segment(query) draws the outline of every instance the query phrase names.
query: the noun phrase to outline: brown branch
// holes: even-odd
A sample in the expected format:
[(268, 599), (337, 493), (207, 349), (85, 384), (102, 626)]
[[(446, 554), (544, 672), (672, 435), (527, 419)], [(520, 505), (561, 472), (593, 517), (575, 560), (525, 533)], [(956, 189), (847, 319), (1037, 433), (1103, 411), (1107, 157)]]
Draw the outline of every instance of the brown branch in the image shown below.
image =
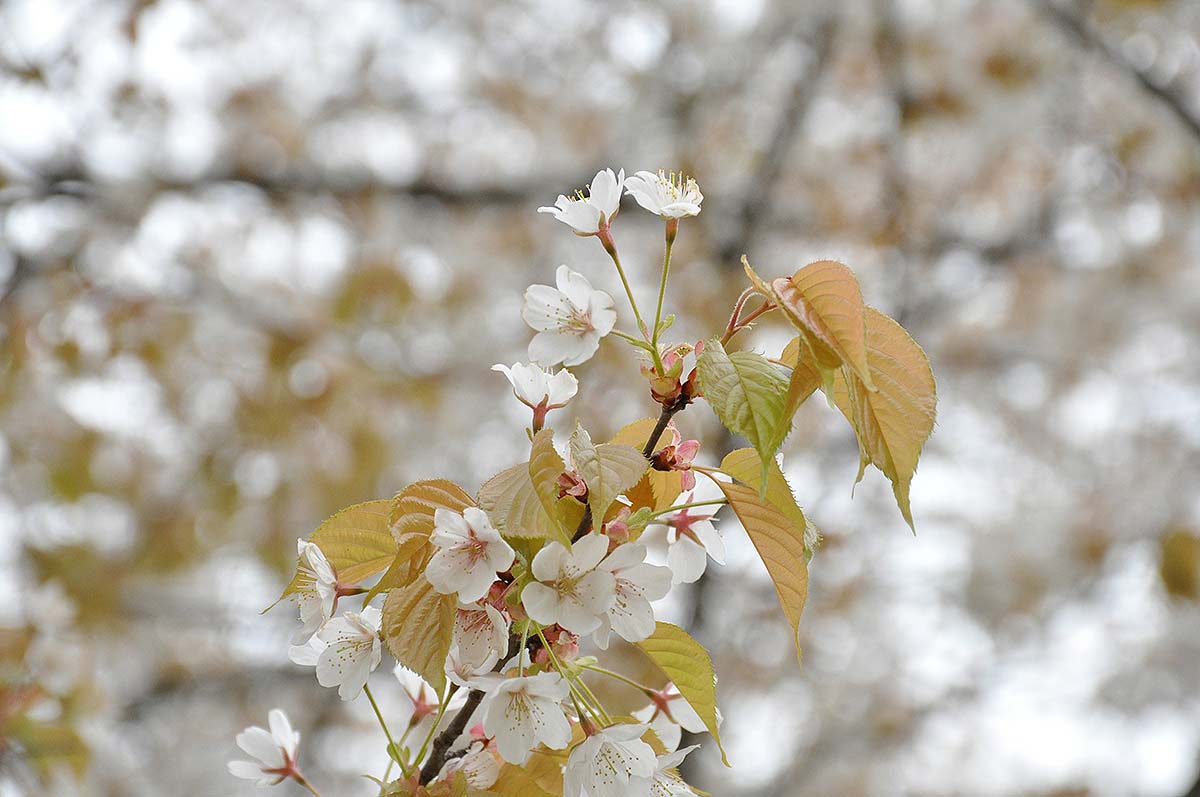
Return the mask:
[(1196, 142), (1200, 144), (1200, 111), (1189, 107), (1187, 100), (1180, 94), (1156, 82), (1148, 70), (1140, 67), (1131, 61), (1118, 49), (1107, 43), (1100, 34), (1093, 29), (1084, 18), (1060, 7), (1049, 0), (1037, 0), (1036, 5), (1061, 31), (1081, 45), (1102, 55), (1106, 61), (1128, 76), (1141, 90), (1167, 109)]
[[(649, 460), (653, 455), (657, 442), (674, 416), (685, 408), (691, 401), (691, 397), (682, 394), (675, 403), (663, 406), (660, 416), (642, 451), (643, 457)], [(591, 531), (592, 523), (592, 514), (588, 505), (572, 537), (572, 543), (578, 540)]]
[(435, 739), (432, 746), (430, 756), (420, 771), (419, 780), (420, 784), (424, 785), (431, 781), (440, 771), (446, 760), (450, 747), (459, 736), (463, 733), (470, 718), (478, 707), (484, 696), (484, 692), (472, 689), (469, 694), (463, 706), (453, 720)]

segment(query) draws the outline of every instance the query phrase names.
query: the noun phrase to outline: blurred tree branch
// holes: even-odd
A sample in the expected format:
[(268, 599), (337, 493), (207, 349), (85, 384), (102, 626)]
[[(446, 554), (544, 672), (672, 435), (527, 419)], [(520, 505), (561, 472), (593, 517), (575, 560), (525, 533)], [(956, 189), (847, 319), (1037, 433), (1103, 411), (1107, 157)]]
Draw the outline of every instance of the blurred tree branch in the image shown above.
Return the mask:
[(1180, 124), (1196, 142), (1200, 144), (1200, 111), (1190, 108), (1187, 100), (1168, 86), (1160, 85), (1149, 71), (1132, 62), (1117, 48), (1106, 42), (1101, 34), (1093, 28), (1083, 16), (1064, 9), (1050, 0), (1038, 0), (1036, 5), (1057, 28), (1079, 44), (1098, 53), (1117, 70), (1125, 73), (1143, 92), (1152, 97), (1172, 113)]

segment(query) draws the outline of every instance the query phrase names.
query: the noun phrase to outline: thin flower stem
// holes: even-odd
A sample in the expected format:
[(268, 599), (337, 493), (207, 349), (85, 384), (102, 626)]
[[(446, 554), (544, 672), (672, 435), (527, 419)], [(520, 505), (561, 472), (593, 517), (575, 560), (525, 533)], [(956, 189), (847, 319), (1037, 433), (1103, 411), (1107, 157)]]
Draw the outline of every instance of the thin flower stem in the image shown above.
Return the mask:
[(524, 678), (525, 672), (525, 652), (528, 641), (529, 633), (529, 626), (527, 622), (522, 633), (520, 647), (517, 654), (519, 670), (519, 676)]
[(713, 499), (711, 500), (692, 502), (674, 506), (651, 513), (650, 517), (655, 517), (690, 508), (696, 507), (718, 505), (723, 505), (728, 502), (724, 499)]
[(423, 741), (422, 745), (415, 759), (415, 763), (419, 765), (429, 747), (432, 740), (436, 734), (441, 721), (444, 715), (450, 699), (457, 689), (457, 685), (453, 683), (447, 693), (440, 702), (435, 719), (428, 733)]
[(640, 690), (646, 693), (655, 691), (654, 690), (621, 674), (596, 665), (583, 665), (584, 669), (608, 676)]
[(315, 797), (321, 797), (320, 793), (311, 784), (303, 775), (297, 774), (293, 777), (298, 784), (304, 788)]
[[(410, 720), (409, 724), (401, 735), (399, 741), (396, 743), (397, 755), (403, 755), (404, 743), (412, 730), (416, 724)], [(411, 777), (413, 773), (413, 766), (402, 760), (398, 762), (405, 777)]]
[[(601, 236), (601, 241), (614, 263), (633, 311), (638, 328), (642, 332), (644, 337), (649, 334), (639, 310), (630, 285), (620, 260), (615, 244), (610, 235)], [(663, 371), (663, 365), (656, 347), (651, 345), (649, 350), (653, 359), (656, 372), (661, 375)]]
[(664, 299), (670, 264), (674, 236), (668, 232), (666, 238), (664, 258), (654, 324), (651, 343), (657, 352)]
[(582, 690), (593, 703), (599, 711), (604, 720), (605, 724), (612, 725), (612, 719), (601, 703), (580, 675), (575, 675), (575, 681)]
[(540, 628), (537, 635), (548, 655), (554, 668), (567, 683), (570, 692), (574, 700), (577, 695), (594, 719), (604, 725), (601, 715), (607, 716), (602, 707), (598, 706), (600, 713), (588, 702), (588, 697), (577, 688), (576, 684), (557, 657)]
[(744, 317), (740, 317), (740, 312), (744, 305), (744, 300), (739, 300), (739, 304), (721, 340), (721, 345), (725, 345), (739, 332), (749, 327), (752, 322), (762, 315), (773, 310), (777, 307), (772, 301), (766, 300), (757, 308)]
[(619, 330), (614, 329), (609, 333), (625, 340), (634, 346), (647, 351), (652, 351), (652, 346), (643, 339), (630, 335)]
[(399, 755), (399, 749), (396, 745), (387, 726), (381, 711), (368, 685), (364, 684), (363, 690), (367, 697), (372, 707), (389, 744), (389, 758), (392, 754), (395, 750), (395, 755)]

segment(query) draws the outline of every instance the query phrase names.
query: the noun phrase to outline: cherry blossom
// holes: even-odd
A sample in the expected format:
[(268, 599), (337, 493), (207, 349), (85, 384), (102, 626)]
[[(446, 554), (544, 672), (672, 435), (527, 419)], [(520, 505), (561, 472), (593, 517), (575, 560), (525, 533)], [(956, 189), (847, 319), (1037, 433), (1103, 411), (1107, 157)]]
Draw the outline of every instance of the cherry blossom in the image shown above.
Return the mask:
[(566, 265), (560, 265), (556, 272), (556, 288), (545, 285), (532, 285), (525, 292), (522, 316), (526, 323), (537, 332), (529, 345), (529, 356), (532, 361), (543, 366), (551, 366), (561, 363), (567, 366), (579, 365), (592, 357), (598, 348), (600, 340), (613, 329), (616, 319), (613, 298), (606, 292), (593, 289), (586, 277), (569, 269)]
[(557, 624), (577, 634), (588, 634), (600, 626), (601, 618), (615, 602), (615, 578), (611, 572), (596, 569), (608, 551), (608, 540), (600, 534), (589, 534), (574, 543), (569, 550), (560, 543), (551, 542), (538, 551), (531, 565), (532, 576), (537, 580), (525, 585), (520, 598), (529, 617), (544, 625)]
[[(679, 510), (649, 525), (640, 540), (652, 548), (666, 551), (667, 565), (673, 573), (673, 583), (692, 583), (699, 579), (705, 570), (710, 557), (719, 564), (724, 564), (725, 550), (723, 540), (711, 521), (716, 509), (712, 507), (691, 507)], [(679, 503), (691, 503), (704, 498), (697, 498), (699, 491), (683, 494)]]
[(468, 795), (488, 790), (498, 780), (501, 768), (501, 762), (491, 748), (485, 741), (476, 741), (471, 744), (466, 753), (447, 762), (439, 773), (437, 778), (449, 781), (455, 772), (461, 771), (465, 774)]
[(332, 617), (336, 607), (338, 595), (338, 584), (335, 573), (319, 546), (303, 539), (298, 539), (297, 546), (299, 561), (297, 569), (298, 590), (296, 594), (302, 627), (295, 632), (291, 640), (293, 644), (301, 644), (308, 640)]
[(510, 367), (500, 364), (493, 365), (492, 370), (502, 372), (513, 387), (516, 398), (533, 410), (535, 429), (540, 430), (549, 411), (563, 407), (575, 396), (578, 389), (578, 381), (570, 372), (564, 369), (552, 374), (534, 364), (516, 363)]
[(304, 664), (315, 663), (318, 682), (325, 687), (338, 686), (338, 693), (343, 701), (354, 699), (361, 692), (370, 674), (380, 663), (382, 654), (379, 633), (381, 614), (379, 608), (368, 606), (361, 613), (347, 612), (329, 621), (307, 647), (308, 655), (301, 654), (306, 646), (292, 648), (294, 662)]
[(502, 679), (490, 678), (472, 683), (486, 691), (483, 719), (483, 729), (487, 736), (494, 737), (500, 757), (513, 764), (524, 764), (533, 748), (540, 743), (551, 749), (564, 749), (571, 740), (571, 727), (560, 703), (569, 695), (569, 685), (558, 673), (546, 672), (530, 676)]
[(570, 226), (577, 235), (585, 236), (596, 235), (607, 229), (619, 211), (622, 185), (626, 183), (624, 169), (615, 175), (611, 168), (598, 171), (590, 184), (587, 196), (581, 190), (573, 197), (559, 195), (554, 206), (540, 207), (537, 212), (551, 214), (558, 220)]
[(668, 220), (684, 218), (698, 215), (704, 197), (695, 180), (681, 173), (659, 170), (657, 174), (646, 171), (639, 171), (625, 180), (624, 184), (627, 191), (643, 208)]
[(690, 753), (699, 748), (699, 745), (692, 745), (677, 751), (657, 756), (656, 767), (650, 791), (651, 797), (695, 797), (695, 792), (685, 783), (677, 772), (677, 768)]
[(302, 781), (302, 776), (296, 765), (297, 751), (301, 734), (294, 731), (286, 714), (281, 709), (275, 708), (268, 713), (269, 731), (259, 726), (250, 726), (237, 735), (236, 740), (238, 747), (257, 761), (235, 760), (228, 763), (228, 772), (237, 777), (255, 781), (258, 786), (276, 785), (291, 777)]
[(485, 596), (499, 572), (509, 570), (515, 558), (514, 551), (495, 529), (485, 513), (476, 507), (468, 507), (461, 514), (442, 508), (435, 510), (433, 531), (430, 536), (431, 543), (438, 548), (426, 567), (425, 576), (434, 589), (443, 594), (457, 593), (461, 602), (474, 602)]
[(641, 739), (647, 727), (641, 724), (620, 724), (603, 729), (590, 736), (571, 751), (565, 768), (563, 797), (649, 797), (658, 762), (653, 749)]
[(655, 620), (651, 602), (665, 597), (671, 587), (672, 573), (668, 568), (645, 563), (646, 546), (638, 544), (619, 545), (597, 568), (612, 573), (615, 581), (615, 599), (593, 636), (600, 649), (607, 649), (612, 630), (628, 642), (637, 642), (650, 636), (655, 631)]
[(490, 670), (507, 651), (510, 622), (491, 602), (460, 604), (457, 610), (451, 646), (457, 651), (458, 662), (461, 666), (479, 672)]

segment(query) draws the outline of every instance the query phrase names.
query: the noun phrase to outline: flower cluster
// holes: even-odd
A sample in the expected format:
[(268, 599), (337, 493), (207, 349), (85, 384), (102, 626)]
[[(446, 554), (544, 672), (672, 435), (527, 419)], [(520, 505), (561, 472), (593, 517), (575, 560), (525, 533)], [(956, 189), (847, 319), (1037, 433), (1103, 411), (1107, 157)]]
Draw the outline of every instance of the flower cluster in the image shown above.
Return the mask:
[[(695, 794), (677, 768), (695, 746), (679, 749), (682, 732), (709, 733), (720, 748), (715, 674), (706, 651), (682, 629), (656, 619), (655, 608), (675, 585), (695, 583), (726, 551), (713, 516), (729, 504), (760, 552), (794, 634), (807, 590), (807, 566), (818, 536), (796, 503), (777, 456), (798, 405), (820, 388), (854, 426), (862, 460), (885, 471), (908, 522), (908, 480), (932, 424), (936, 397), (931, 372), (920, 348), (891, 319), (864, 305), (850, 269), (831, 260), (809, 264), (790, 277), (766, 282), (745, 263), (751, 286), (736, 300), (725, 332), (695, 343), (659, 341), (675, 317), (662, 315), (672, 252), (681, 221), (699, 214), (703, 197), (695, 181), (676, 173), (598, 171), (589, 188), (542, 208), (581, 236), (598, 238), (621, 281), (632, 317), (620, 330), (614, 299), (564, 264), (557, 268), (554, 286), (535, 284), (525, 292), (522, 318), (534, 331), (526, 363), (495, 364), (531, 415), (528, 459), (493, 475), (474, 495), (443, 479), (414, 482), (394, 497), (346, 508), (298, 543), (297, 574), (285, 592), (298, 604), (300, 624), (288, 655), (347, 701), (365, 693), (387, 742), (389, 768), (379, 779), (381, 797), (453, 797), (526, 793), (532, 778), (541, 791), (565, 797), (684, 797)], [(658, 415), (624, 426), (611, 441), (597, 444), (580, 424), (562, 449), (546, 420), (576, 397), (581, 383), (568, 369), (587, 363), (609, 335), (632, 347)], [(643, 317), (619, 255), (613, 230), (623, 192), (663, 220), (665, 248), (655, 313)], [(249, 727), (236, 741), (255, 761), (234, 761), (229, 771), (266, 785), (291, 780), (317, 794), (297, 765), (299, 737), (281, 711), (270, 713), (270, 730)], [(678, 428), (676, 416), (702, 397), (726, 427), (754, 445), (728, 454), (717, 468), (701, 460), (701, 445)], [(780, 357), (725, 349), (732, 338), (761, 316), (777, 309), (799, 332)], [(636, 645), (664, 676), (649, 685), (601, 665), (599, 657), (615, 645)], [(386, 649), (395, 659), (403, 705), (380, 705), (369, 685)], [(630, 691), (624, 706), (605, 706), (590, 685), (598, 678), (612, 679)], [(869, 327), (873, 355), (909, 372), (903, 384), (870, 364), (865, 345)], [(361, 604), (346, 610), (346, 599), (362, 595)]]
[[(675, 769), (692, 748), (678, 750), (682, 729), (698, 733), (710, 728), (672, 685), (646, 686), (599, 666), (581, 647), (607, 650), (615, 637), (639, 644), (656, 633), (655, 605), (675, 584), (695, 581), (709, 557), (720, 562), (724, 551), (719, 535), (697, 505), (715, 510), (715, 501), (698, 499), (694, 466), (700, 442), (682, 438), (668, 414), (661, 445), (642, 453), (623, 445), (625, 462), (640, 462), (603, 517), (592, 518), (591, 490), (604, 490), (593, 473), (602, 446), (551, 454), (563, 463), (551, 482), (540, 486), (557, 503), (542, 509), (563, 524), (554, 539), (511, 518), (526, 497), (517, 486), (502, 508), (464, 505), (428, 498), (420, 532), (403, 532), (394, 508), (385, 529), (410, 577), (391, 582), (392, 568), (374, 588), (364, 586), (352, 535), (363, 534), (363, 519), (329, 519), (341, 531), (298, 541), (296, 576), (288, 590), (298, 606), (300, 622), (288, 655), (295, 664), (314, 667), (317, 681), (347, 701), (366, 693), (384, 731), (399, 779), (381, 781), (387, 794), (437, 794), (438, 783), (453, 784), (454, 793), (484, 793), (504, 777), (505, 768), (526, 766), (532, 756), (570, 749), (561, 770), (563, 796), (693, 795)], [(549, 411), (565, 407), (579, 389), (578, 379), (564, 368), (584, 364), (618, 325), (614, 299), (564, 264), (556, 270), (554, 285), (531, 285), (525, 293), (521, 316), (535, 334), (527, 349), (530, 362), (493, 366), (509, 380), (516, 398), (532, 412), (531, 434), (543, 431)], [(628, 288), (612, 234), (623, 191), (668, 223), (668, 253), (680, 219), (698, 214), (703, 197), (693, 180), (671, 173), (638, 172), (629, 178), (610, 169), (598, 172), (589, 189), (540, 209), (570, 226), (578, 235), (599, 237)], [(639, 334), (617, 333), (639, 350), (651, 395), (672, 415), (700, 394), (695, 383), (697, 345), (660, 346), (662, 295), (652, 328), (647, 326), (629, 294)], [(236, 738), (240, 748), (256, 760), (230, 762), (230, 773), (268, 785), (291, 779), (316, 794), (297, 764), (299, 737), (282, 711), (270, 711), (269, 730), (251, 726)], [(414, 672), (423, 663), (382, 627), (406, 623), (407, 617), (384, 620), (388, 608), (371, 604), (375, 595), (401, 588), (417, 591), (424, 603), (450, 612), (438, 670)], [(614, 721), (584, 677), (613, 677), (640, 691), (644, 707), (628, 706), (635, 722)], [(401, 661), (393, 668), (405, 705), (383, 710), (367, 685), (388, 647)], [(623, 494), (656, 472), (663, 505), (646, 506)], [(359, 608), (338, 611), (345, 598), (368, 593)]]

